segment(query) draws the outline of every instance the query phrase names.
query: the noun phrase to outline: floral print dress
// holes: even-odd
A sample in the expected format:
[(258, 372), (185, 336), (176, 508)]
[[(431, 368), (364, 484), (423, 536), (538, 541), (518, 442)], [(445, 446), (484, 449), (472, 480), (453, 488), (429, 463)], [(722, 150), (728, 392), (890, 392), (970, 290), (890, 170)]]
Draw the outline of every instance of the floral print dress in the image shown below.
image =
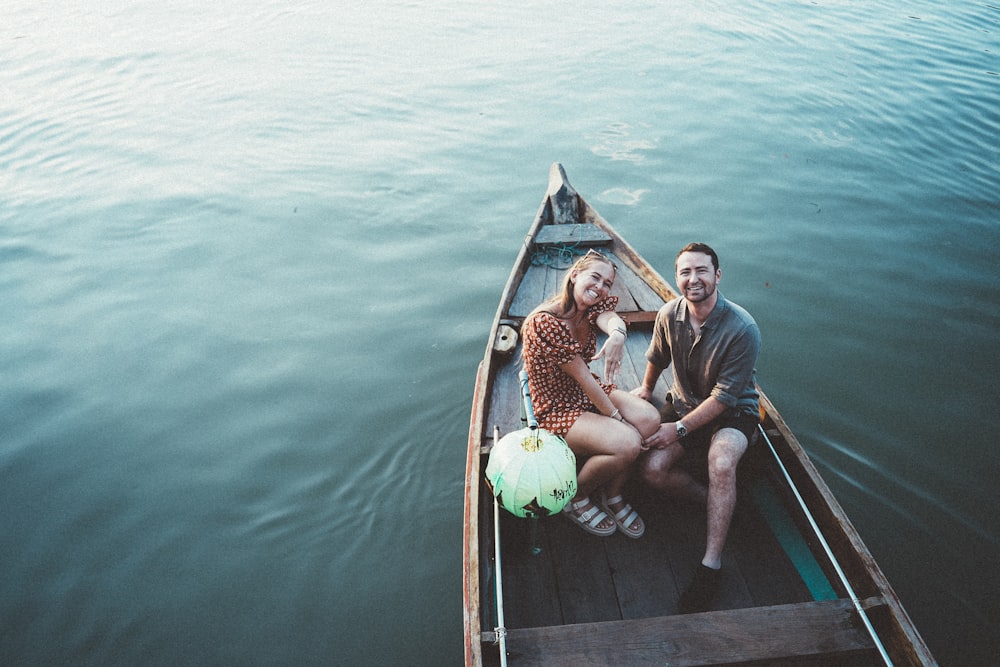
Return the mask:
[[(594, 405), (581, 386), (559, 367), (579, 355), (588, 365), (596, 353), (597, 317), (604, 312), (615, 311), (619, 298), (610, 296), (589, 308), (587, 313), (590, 329), (586, 342), (582, 344), (574, 338), (567, 324), (550, 313), (538, 311), (529, 316), (522, 325), (523, 351), (524, 366), (529, 376), (529, 388), (536, 417), (540, 427), (563, 437), (582, 413), (594, 410)], [(616, 385), (603, 383), (598, 376), (594, 376), (606, 393), (610, 394)]]

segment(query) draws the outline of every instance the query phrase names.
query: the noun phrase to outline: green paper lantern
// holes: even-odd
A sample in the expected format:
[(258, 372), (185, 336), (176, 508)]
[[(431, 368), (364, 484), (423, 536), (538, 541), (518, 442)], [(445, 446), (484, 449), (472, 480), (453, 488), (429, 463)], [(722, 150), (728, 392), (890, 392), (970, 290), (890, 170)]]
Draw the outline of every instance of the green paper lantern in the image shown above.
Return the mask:
[(577, 494), (576, 463), (575, 456), (562, 438), (543, 429), (524, 428), (508, 434), (495, 444), (490, 454), (486, 470), (487, 481), (498, 502), (508, 511), (516, 516), (534, 518), (557, 514)]

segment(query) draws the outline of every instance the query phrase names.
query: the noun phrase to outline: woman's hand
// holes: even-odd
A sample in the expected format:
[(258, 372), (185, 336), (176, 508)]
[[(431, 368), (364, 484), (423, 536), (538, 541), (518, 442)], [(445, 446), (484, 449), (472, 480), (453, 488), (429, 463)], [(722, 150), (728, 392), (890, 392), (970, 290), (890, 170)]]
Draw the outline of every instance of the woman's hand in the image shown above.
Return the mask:
[(605, 380), (609, 383), (613, 383), (622, 366), (622, 360), (624, 356), (624, 350), (625, 336), (613, 331), (593, 359), (596, 360), (603, 357), (605, 360)]

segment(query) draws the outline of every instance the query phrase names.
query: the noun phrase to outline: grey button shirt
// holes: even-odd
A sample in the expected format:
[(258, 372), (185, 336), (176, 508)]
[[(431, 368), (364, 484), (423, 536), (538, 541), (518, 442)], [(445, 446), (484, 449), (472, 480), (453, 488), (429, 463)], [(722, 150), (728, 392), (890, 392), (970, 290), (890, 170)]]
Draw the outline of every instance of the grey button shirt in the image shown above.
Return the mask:
[(675, 299), (663, 306), (656, 317), (651, 344), (646, 355), (648, 361), (661, 369), (672, 368), (672, 385), (670, 391), (675, 412), (682, 417), (711, 396), (733, 409), (734, 413), (756, 414), (759, 410), (758, 393), (756, 389), (755, 368), (761, 344), (759, 328), (753, 318), (745, 309), (727, 300), (719, 293), (716, 305), (696, 336), (689, 322), (689, 314), (686, 302), (683, 298)]

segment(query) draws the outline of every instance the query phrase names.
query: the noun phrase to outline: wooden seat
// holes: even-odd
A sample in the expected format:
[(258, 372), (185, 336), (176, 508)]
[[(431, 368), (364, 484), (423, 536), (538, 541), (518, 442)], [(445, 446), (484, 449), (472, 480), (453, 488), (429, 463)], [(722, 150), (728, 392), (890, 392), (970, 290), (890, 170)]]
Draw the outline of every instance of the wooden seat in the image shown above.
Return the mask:
[(802, 663), (819, 656), (834, 665), (850, 656), (873, 651), (873, 641), (857, 621), (852, 602), (843, 599), (673, 616), (523, 629), (507, 630), (508, 664), (520, 666), (641, 665), (672, 666)]
[(577, 245), (585, 247), (609, 246), (612, 241), (611, 237), (603, 231), (590, 224), (562, 224), (543, 227), (535, 239), (535, 246), (542, 247), (553, 245)]

